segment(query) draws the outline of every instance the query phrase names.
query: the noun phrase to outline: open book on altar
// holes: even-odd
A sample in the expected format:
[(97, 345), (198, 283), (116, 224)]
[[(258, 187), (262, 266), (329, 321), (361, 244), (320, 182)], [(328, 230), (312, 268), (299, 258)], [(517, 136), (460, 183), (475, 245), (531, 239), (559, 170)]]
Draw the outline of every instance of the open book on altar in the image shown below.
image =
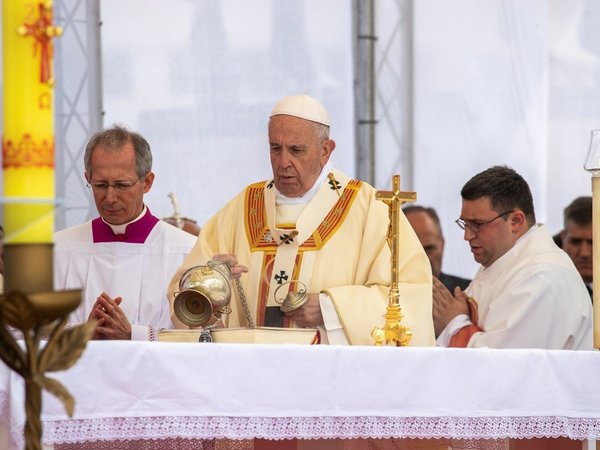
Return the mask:
[[(214, 343), (245, 343), (268, 344), (300, 344), (309, 345), (320, 343), (319, 331), (314, 328), (288, 328), (266, 327), (258, 327), (254, 328), (221, 328), (209, 330)], [(158, 340), (165, 342), (199, 342), (200, 336), (203, 330), (160, 330), (158, 333)]]

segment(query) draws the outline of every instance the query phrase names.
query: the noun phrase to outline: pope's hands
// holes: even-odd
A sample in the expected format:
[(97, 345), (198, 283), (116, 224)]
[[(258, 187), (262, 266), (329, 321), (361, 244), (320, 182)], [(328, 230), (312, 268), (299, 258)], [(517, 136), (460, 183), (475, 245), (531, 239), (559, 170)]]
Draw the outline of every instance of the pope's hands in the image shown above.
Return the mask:
[(468, 298), (467, 294), (458, 287), (456, 287), (453, 294), (435, 277), (433, 277), (433, 316), (435, 335), (437, 338), (450, 321), (455, 317), (461, 314), (465, 314), (469, 315)]
[(235, 255), (231, 254), (217, 254), (212, 257), (212, 260), (217, 261), (223, 262), (227, 263), (230, 269), (231, 274), (231, 278), (235, 279), (239, 279), (243, 273), (247, 273), (248, 269), (246, 266), (239, 264)]
[(122, 297), (115, 297), (113, 300), (107, 293), (103, 292), (97, 299), (88, 318), (88, 321), (94, 320), (97, 321), (96, 329), (94, 334), (93, 339), (123, 339), (127, 340), (131, 339), (131, 325), (122, 309), (119, 306), (122, 301)]
[(302, 307), (296, 310), (286, 313), (285, 314), (293, 320), (299, 327), (315, 327), (324, 323), (320, 306), (319, 295), (318, 293), (309, 294), (309, 299)]
[[(299, 327), (315, 327), (324, 323), (320, 307), (319, 294), (315, 293), (316, 294), (309, 294), (309, 299), (300, 309), (286, 313)], [(235, 255), (231, 254), (220, 254), (212, 256), (212, 260), (224, 262), (228, 264), (230, 268), (232, 278), (240, 278), (243, 273), (247, 273), (248, 269), (246, 266), (239, 264)]]

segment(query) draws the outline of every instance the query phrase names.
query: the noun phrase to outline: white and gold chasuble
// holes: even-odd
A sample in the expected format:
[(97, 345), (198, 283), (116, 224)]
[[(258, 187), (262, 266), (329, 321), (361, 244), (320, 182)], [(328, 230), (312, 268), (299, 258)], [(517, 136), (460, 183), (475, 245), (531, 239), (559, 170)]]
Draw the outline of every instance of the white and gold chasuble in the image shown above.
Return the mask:
[[(370, 335), (374, 326), (384, 326), (391, 272), (390, 250), (386, 240), (389, 220), (387, 205), (375, 199), (375, 189), (366, 183), (351, 179), (338, 171), (332, 170), (330, 179), (325, 179), (313, 198), (305, 205), (276, 205), (276, 189), (272, 181), (259, 182), (249, 186), (209, 220), (203, 228), (196, 244), (171, 282), (168, 299), (172, 303), (179, 280), (185, 270), (195, 265), (204, 264), (215, 254), (231, 253), (236, 255), (239, 263), (247, 266), (250, 270), (240, 278), (256, 325), (273, 325), (273, 312), (281, 318), (278, 326), (294, 327), (293, 321), (279, 312), (279, 301), (285, 297), (289, 289), (298, 290), (295, 281), (301, 281), (310, 293), (326, 293), (332, 301), (349, 344), (371, 345), (373, 341)], [(405, 217), (400, 215), (400, 302), (404, 316), (403, 323), (414, 331), (412, 345), (433, 345), (431, 270), (428, 260), (417, 238)], [(248, 326), (237, 294), (231, 305), (233, 311), (225, 320), (228, 327)], [(173, 323), (178, 327), (186, 327), (172, 314)]]

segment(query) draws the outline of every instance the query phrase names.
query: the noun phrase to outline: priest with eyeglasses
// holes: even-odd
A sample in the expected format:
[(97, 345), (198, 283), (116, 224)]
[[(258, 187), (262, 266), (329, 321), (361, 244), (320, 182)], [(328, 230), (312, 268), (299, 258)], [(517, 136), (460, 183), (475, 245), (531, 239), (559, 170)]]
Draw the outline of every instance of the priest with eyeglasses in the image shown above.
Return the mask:
[(153, 185), (152, 156), (149, 144), (141, 135), (118, 125), (95, 134), (88, 142), (84, 153), (85, 178), (93, 195), (99, 217), (76, 226), (54, 233), (54, 286), (55, 290), (70, 289), (83, 289), (84, 297), (80, 306), (71, 314), (70, 321), (76, 323), (97, 320), (95, 339), (107, 339), (156, 340), (159, 328), (172, 328), (166, 292), (169, 281), (195, 242), (195, 236), (154, 217), (142, 199)]
[(592, 349), (592, 312), (586, 287), (568, 255), (557, 247), (545, 225), (536, 224), (532, 195), (527, 182), (514, 170), (505, 166), (494, 166), (476, 175), (467, 182), (461, 190), (462, 208), (460, 217), (456, 222), (464, 232), (464, 239), (468, 242), (474, 258), (481, 266), (465, 292), (458, 288), (451, 292), (435, 278), (433, 289), (433, 315), (438, 346), (463, 347), (575, 349)]

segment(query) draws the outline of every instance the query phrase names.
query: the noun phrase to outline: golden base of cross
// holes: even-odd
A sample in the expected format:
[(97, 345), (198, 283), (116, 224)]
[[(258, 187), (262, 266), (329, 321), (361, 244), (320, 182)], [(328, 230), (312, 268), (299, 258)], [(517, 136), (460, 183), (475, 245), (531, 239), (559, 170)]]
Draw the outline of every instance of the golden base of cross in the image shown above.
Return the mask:
[(412, 331), (407, 327), (401, 325), (401, 319), (403, 318), (400, 307), (397, 305), (391, 305), (387, 307), (386, 318), (386, 322), (383, 328), (374, 328), (371, 334), (375, 342), (376, 347), (385, 345), (392, 346), (408, 346), (412, 337)]

